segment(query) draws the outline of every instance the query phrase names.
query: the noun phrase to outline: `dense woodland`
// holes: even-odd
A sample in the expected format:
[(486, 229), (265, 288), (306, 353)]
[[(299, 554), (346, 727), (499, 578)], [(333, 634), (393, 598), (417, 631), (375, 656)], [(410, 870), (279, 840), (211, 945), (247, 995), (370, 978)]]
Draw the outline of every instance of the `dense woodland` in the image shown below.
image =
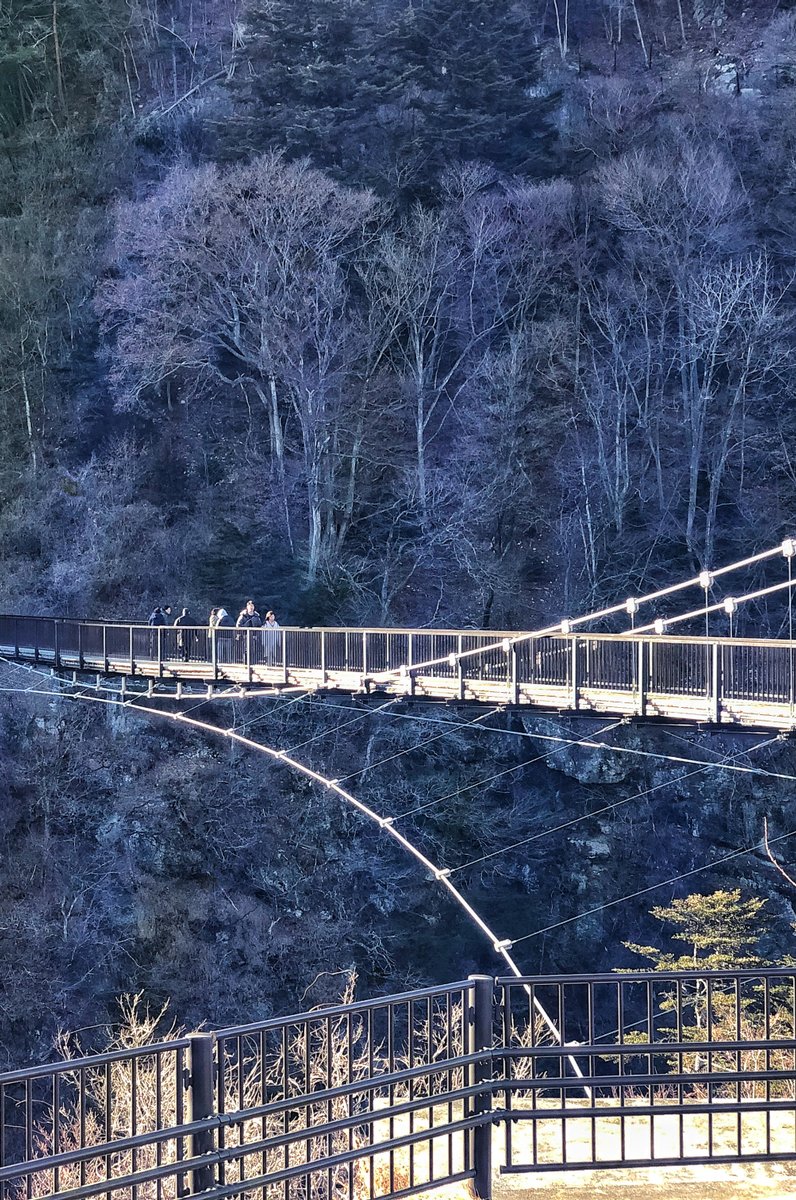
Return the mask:
[[(69, 0), (0, 0), (0, 609), (139, 619), (157, 602), (235, 608), (250, 593), (288, 624), (367, 623), (526, 628), (773, 544), (795, 531), (796, 3), (779, 0)], [(354, 963), (376, 982), (455, 974), (480, 963), (462, 933), (437, 957), (443, 919), (404, 862), (379, 872), (352, 818), (330, 813), (281, 775), (264, 783), (227, 752), (101, 715), (13, 701), (3, 707), (0, 802), (11, 816), (0, 836), (10, 881), (0, 902), (0, 942), (20, 983), (0, 1006), (7, 1045), (31, 1047), (24, 1020), (35, 995), (35, 1034), (107, 1012), (115, 993), (140, 983), (197, 1020), (196, 996), (221, 997), (220, 975), (235, 973), (238, 999), (219, 998), (217, 1016), (259, 1016), (278, 997), (296, 998), (318, 973)], [(660, 864), (659, 811), (644, 806), (579, 845), (557, 833), (554, 848), (490, 867), (472, 886), (496, 919), (534, 925), (534, 904), (563, 917), (588, 895), (622, 894)], [(642, 781), (623, 766), (563, 756), (477, 807), (459, 807), (425, 828), (429, 848), (466, 859), (552, 819), (566, 799), (588, 807)], [(665, 812), (667, 867), (686, 869), (718, 839), (729, 847), (759, 836), (763, 812), (778, 812), (788, 796), (717, 781), (675, 791)], [(414, 804), (449, 777), (452, 791), (486, 765), (526, 753), (499, 737), (477, 749), (463, 739), (364, 785)], [(615, 963), (623, 941), (648, 937), (641, 908), (627, 927), (617, 914), (544, 944), (531, 964), (560, 969)], [(409, 744), (416, 731), (361, 732), (317, 755), (357, 762)], [(299, 743), (331, 719), (299, 712), (271, 719), (271, 739)], [(307, 801), (298, 848), (276, 851), (286, 794)], [(789, 887), (778, 878), (779, 929), (788, 931)], [(78, 970), (90, 944), (103, 950), (90, 979)], [(776, 629), (777, 613), (754, 611), (754, 627)], [(330, 879), (355, 881), (345, 898)], [(331, 895), (325, 918), (312, 907)]]

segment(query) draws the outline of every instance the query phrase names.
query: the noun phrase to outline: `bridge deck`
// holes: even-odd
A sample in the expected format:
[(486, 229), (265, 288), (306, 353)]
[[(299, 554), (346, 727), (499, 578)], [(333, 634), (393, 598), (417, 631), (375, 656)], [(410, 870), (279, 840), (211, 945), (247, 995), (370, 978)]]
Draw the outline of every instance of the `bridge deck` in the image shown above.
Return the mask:
[(231, 683), (249, 689), (282, 690), (286, 687), (523, 706), (548, 711), (656, 718), (682, 722), (791, 731), (796, 728), (796, 642), (778, 640), (584, 634), (537, 635), (485, 631), (374, 629), (179, 629), (46, 618), (0, 616), (0, 654), (15, 661), (48, 666), (58, 672), (91, 672), (124, 680), (149, 680), (163, 688)]

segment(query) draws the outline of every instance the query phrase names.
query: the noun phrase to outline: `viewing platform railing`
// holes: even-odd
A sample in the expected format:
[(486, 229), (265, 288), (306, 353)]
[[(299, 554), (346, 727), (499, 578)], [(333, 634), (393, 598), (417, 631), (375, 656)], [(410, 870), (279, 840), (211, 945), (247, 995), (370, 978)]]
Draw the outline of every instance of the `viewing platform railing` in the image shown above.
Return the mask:
[[(496, 1168), (503, 1173), (796, 1160), (796, 975), (791, 967), (750, 970), (622, 973), (494, 979), (488, 976), (318, 1010), (0, 1074), (0, 1200), (88, 1199), (171, 1200), (200, 1193), (210, 1200), (236, 1196), (275, 1200), (379, 1200), (471, 1179), (476, 1197), (490, 1198)], [(551, 1021), (540, 1021), (536, 1001), (542, 1003)], [(581, 1076), (570, 1069), (576, 1055)]]

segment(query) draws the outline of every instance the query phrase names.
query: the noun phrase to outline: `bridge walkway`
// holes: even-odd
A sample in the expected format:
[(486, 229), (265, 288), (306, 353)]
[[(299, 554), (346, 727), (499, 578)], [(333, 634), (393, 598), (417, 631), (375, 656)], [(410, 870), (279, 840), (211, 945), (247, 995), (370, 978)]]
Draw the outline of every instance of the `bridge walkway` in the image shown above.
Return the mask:
[(246, 690), (279, 691), (289, 688), (515, 706), (559, 713), (608, 715), (789, 732), (796, 729), (796, 640), (688, 637), (649, 633), (544, 633), (370, 628), (184, 629), (24, 616), (0, 616), (0, 655), (17, 662), (51, 667), (56, 673), (89, 672), (120, 680), (120, 689), (142, 684), (182, 695), (182, 691), (233, 683)]

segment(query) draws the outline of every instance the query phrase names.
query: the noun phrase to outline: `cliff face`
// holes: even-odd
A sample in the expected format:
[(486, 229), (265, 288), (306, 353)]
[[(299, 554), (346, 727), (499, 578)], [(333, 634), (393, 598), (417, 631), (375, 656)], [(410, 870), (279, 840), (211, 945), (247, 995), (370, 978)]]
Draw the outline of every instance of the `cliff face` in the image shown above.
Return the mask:
[[(71, 701), (16, 697), (3, 703), (1, 948), (5, 987), (0, 1013), (0, 1043), (8, 1063), (47, 1055), (56, 1028), (85, 1029), (115, 1018), (117, 995), (143, 990), (152, 1000), (170, 999), (174, 1016), (184, 1025), (252, 1020), (337, 997), (342, 973), (356, 968), (364, 994), (500, 968), (486, 941), (398, 847), (338, 800), (267, 759), (125, 710), (101, 709)], [(453, 877), (500, 936), (518, 937), (565, 922), (515, 948), (522, 969), (567, 972), (639, 965), (620, 943), (661, 941), (648, 909), (674, 896), (726, 886), (769, 897), (773, 929), (766, 952), (775, 959), (789, 950), (793, 895), (760, 852), (736, 858), (679, 883), (615, 905), (611, 903), (761, 839), (763, 813), (769, 813), (772, 837), (786, 830), (793, 784), (685, 766), (584, 748), (564, 748), (517, 735), (535, 731), (578, 739), (597, 725), (500, 716), (486, 722), (514, 733), (453, 729), (429, 745), (419, 744), (441, 731), (427, 721), (471, 720), (469, 711), (422, 709), (423, 725), (398, 716), (365, 715), (342, 734), (334, 728), (359, 714), (328, 710), (323, 703), (247, 702), (204, 706), (202, 717), (220, 725), (254, 723), (250, 735), (284, 748), (306, 743), (296, 756), (336, 778), (360, 770), (347, 786), (381, 813), (399, 813), (450, 795), (400, 825), (435, 862), (453, 867), (484, 857)], [(603, 736), (629, 748), (704, 759), (740, 753), (751, 741), (624, 726)], [(781, 742), (748, 761), (782, 771), (792, 771), (794, 754)], [(484, 788), (469, 785), (506, 771)], [(484, 858), (520, 841), (513, 851)]]

